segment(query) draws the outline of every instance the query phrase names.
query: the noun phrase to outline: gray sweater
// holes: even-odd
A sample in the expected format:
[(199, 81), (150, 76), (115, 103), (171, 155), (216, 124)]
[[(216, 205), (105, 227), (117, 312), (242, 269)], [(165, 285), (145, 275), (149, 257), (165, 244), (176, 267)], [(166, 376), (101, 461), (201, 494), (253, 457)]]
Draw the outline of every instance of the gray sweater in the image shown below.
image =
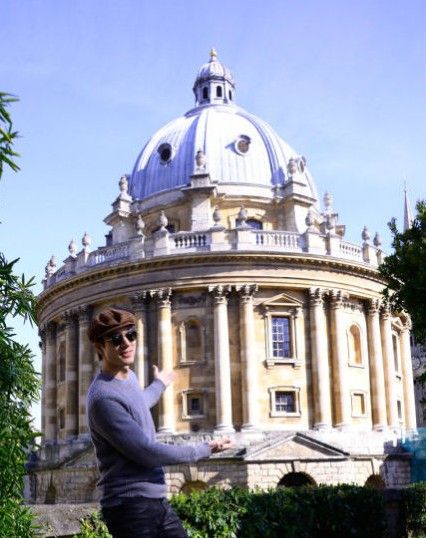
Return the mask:
[(97, 485), (102, 489), (101, 506), (113, 506), (121, 503), (123, 497), (143, 496), (153, 498), (165, 498), (166, 492), (163, 466), (186, 462), (192, 462), (211, 456), (211, 450), (207, 443), (181, 446), (166, 444), (156, 442), (156, 433), (150, 410), (158, 401), (166, 386), (159, 380), (155, 380), (146, 389), (141, 390), (136, 375), (130, 370), (127, 380), (120, 380), (100, 372), (93, 381), (88, 391), (87, 402), (88, 422), (99, 465), (100, 479)]

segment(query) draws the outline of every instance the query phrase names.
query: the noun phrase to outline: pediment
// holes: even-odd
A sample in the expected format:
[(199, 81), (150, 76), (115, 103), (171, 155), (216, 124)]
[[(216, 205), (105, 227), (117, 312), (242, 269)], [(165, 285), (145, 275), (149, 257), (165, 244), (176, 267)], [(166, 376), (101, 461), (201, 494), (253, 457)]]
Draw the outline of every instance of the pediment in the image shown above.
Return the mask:
[(262, 443), (262, 445), (258, 445), (248, 452), (244, 459), (247, 461), (282, 461), (297, 460), (301, 461), (306, 460), (319, 460), (340, 459), (348, 457), (349, 454), (340, 449), (324, 443), (299, 433), (281, 437), (271, 442)]
[(74, 455), (69, 459), (65, 462), (64, 467), (91, 467), (96, 466), (96, 459), (94, 450), (92, 446), (91, 446), (84, 449), (80, 452)]
[(303, 302), (299, 299), (295, 297), (288, 293), (281, 293), (262, 301), (258, 305), (265, 307), (283, 307), (281, 306), (299, 308), (303, 306)]

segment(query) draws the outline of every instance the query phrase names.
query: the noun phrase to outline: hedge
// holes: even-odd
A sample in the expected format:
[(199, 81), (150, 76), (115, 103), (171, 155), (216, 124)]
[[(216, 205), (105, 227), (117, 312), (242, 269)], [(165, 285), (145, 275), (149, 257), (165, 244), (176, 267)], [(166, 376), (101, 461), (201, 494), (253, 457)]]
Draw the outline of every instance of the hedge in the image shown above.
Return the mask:
[[(172, 506), (182, 520), (190, 538), (359, 538), (386, 538), (386, 515), (383, 491), (352, 485), (324, 486), (319, 487), (281, 488), (265, 491), (251, 491), (241, 488), (235, 488), (224, 490), (213, 488), (202, 491), (195, 491), (189, 495), (179, 494), (170, 499)], [(417, 538), (426, 538), (426, 483), (420, 483), (401, 491), (400, 525), (408, 535)], [(108, 538), (109, 534), (97, 515), (85, 520), (83, 530), (74, 538)]]

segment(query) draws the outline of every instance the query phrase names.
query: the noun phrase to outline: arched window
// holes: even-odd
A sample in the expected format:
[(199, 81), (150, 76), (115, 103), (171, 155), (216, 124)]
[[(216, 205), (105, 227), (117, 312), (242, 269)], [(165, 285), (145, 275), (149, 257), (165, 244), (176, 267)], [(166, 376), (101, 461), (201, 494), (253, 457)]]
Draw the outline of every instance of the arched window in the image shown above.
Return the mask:
[(354, 324), (349, 328), (348, 335), (348, 345), (349, 363), (353, 365), (362, 365), (363, 361), (362, 362), (361, 341), (361, 333), (359, 327)]
[(58, 372), (57, 374), (58, 378), (58, 382), (62, 382), (65, 381), (66, 359), (66, 353), (65, 344), (66, 343), (62, 342), (59, 347), (58, 354)]
[(52, 481), (50, 481), (50, 483), (46, 491), (45, 498), (45, 504), (55, 504), (56, 502), (56, 489)]
[(208, 87), (204, 87), (203, 90), (203, 99), (208, 99)]
[(367, 487), (373, 489), (384, 489), (385, 487), (385, 483), (382, 477), (378, 475), (374, 474), (369, 476), (365, 483), (365, 487)]
[(232, 93), (229, 89), (229, 95), (228, 93), (229, 97), (229, 100), (232, 100)]
[(201, 328), (199, 324), (195, 320), (191, 320), (186, 323), (185, 329), (186, 347), (186, 360), (191, 361), (196, 361), (201, 359), (202, 353), (202, 347)]
[(206, 490), (208, 486), (205, 482), (198, 480), (194, 480), (196, 481), (191, 481), (185, 482), (181, 488), (180, 492), (186, 495), (188, 495), (194, 491), (201, 491)]
[(312, 486), (316, 486), (316, 483), (312, 477), (307, 474), (300, 472), (292, 472), (287, 474), (279, 481), (278, 486), (281, 487), (291, 487)]
[(223, 97), (222, 96), (222, 88), (221, 86), (217, 86), (216, 89), (216, 96), (219, 98)]
[(394, 364), (395, 372), (398, 373), (400, 372), (400, 368), (399, 349), (399, 339), (397, 335), (396, 334), (392, 334), (393, 353), (394, 359)]

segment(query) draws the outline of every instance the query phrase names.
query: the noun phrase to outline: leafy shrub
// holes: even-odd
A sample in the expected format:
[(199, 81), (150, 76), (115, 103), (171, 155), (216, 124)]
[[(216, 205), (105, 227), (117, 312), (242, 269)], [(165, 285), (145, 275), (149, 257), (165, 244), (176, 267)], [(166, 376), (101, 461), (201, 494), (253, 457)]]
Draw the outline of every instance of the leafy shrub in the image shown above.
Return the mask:
[(408, 535), (417, 538), (426, 538), (426, 482), (419, 482), (403, 490), (402, 491), (402, 515)]
[(80, 520), (81, 522), (81, 531), (72, 538), (111, 538), (111, 537), (105, 524), (102, 519), (100, 512), (96, 512)]

